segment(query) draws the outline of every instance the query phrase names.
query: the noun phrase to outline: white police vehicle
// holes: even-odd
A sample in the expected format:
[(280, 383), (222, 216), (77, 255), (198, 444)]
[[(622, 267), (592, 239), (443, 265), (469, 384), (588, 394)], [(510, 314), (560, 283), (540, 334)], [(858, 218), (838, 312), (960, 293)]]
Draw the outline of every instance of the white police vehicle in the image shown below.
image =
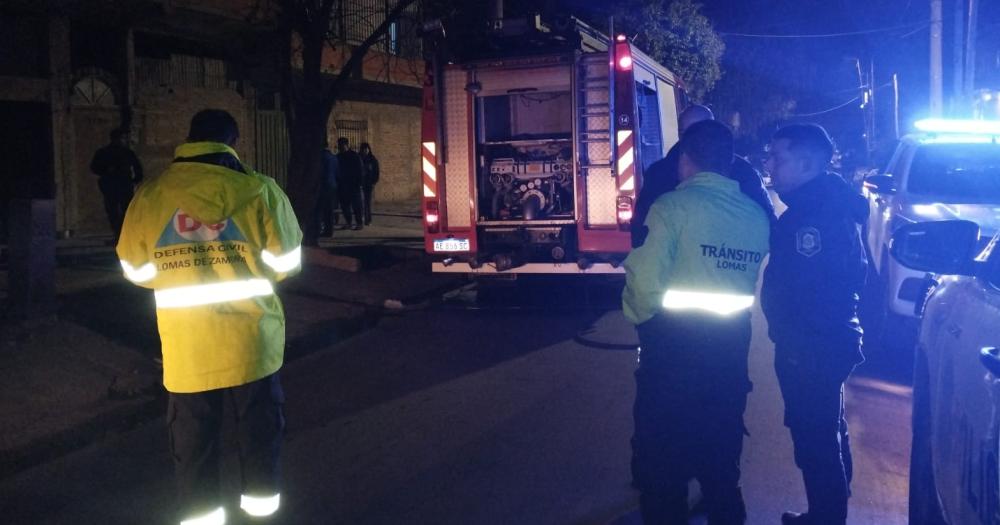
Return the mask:
[(924, 274), (901, 266), (889, 257), (889, 241), (894, 231), (902, 225), (930, 221), (962, 219), (974, 222), (982, 228), (986, 239), (996, 232), (1000, 221), (1000, 121), (973, 121), (928, 119), (916, 122), (918, 133), (903, 137), (884, 173), (867, 176), (864, 181), (864, 191), (869, 200), (870, 215), (865, 234), (870, 266), (877, 278), (875, 296), (880, 323), (876, 330), (885, 338), (915, 317), (915, 302), (925, 291), (922, 287)]
[(1000, 235), (994, 236), (982, 250), (978, 227), (974, 222), (953, 220), (904, 225), (893, 236), (891, 253), (902, 265), (919, 272), (932, 272), (940, 277), (929, 278), (931, 292), (922, 306), (922, 316), (915, 357), (913, 401), (913, 436), (910, 471), (910, 524), (970, 524), (995, 525), (1000, 523), (1000, 470), (997, 463), (1000, 450), (1000, 284)]

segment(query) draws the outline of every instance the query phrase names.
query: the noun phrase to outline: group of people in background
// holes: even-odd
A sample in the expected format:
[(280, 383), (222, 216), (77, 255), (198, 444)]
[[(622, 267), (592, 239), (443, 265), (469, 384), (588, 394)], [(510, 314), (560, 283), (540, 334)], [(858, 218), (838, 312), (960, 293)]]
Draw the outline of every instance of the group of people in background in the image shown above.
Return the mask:
[(369, 225), (372, 220), (372, 196), (379, 179), (379, 163), (367, 142), (361, 143), (358, 153), (351, 149), (349, 140), (345, 137), (340, 137), (337, 141), (337, 153), (330, 151), (328, 143), (324, 144), (323, 175), (316, 220), (320, 237), (330, 237), (339, 221), (337, 206), (344, 220), (344, 229), (360, 230), (365, 225)]
[[(324, 143), (322, 182), (317, 205), (316, 222), (321, 236), (330, 237), (342, 214), (344, 229), (359, 230), (372, 223), (372, 205), (374, 189), (379, 180), (380, 171), (378, 159), (374, 155), (369, 143), (362, 141), (358, 151), (354, 151), (346, 137), (341, 137), (337, 140), (336, 153), (330, 151), (328, 143)], [(115, 240), (119, 238), (127, 208), (133, 197), (134, 189), (143, 181), (143, 170), (139, 159), (129, 146), (127, 132), (119, 127), (110, 132), (109, 144), (97, 150), (90, 165), (91, 171), (99, 177), (98, 185), (103, 197), (104, 208)]]

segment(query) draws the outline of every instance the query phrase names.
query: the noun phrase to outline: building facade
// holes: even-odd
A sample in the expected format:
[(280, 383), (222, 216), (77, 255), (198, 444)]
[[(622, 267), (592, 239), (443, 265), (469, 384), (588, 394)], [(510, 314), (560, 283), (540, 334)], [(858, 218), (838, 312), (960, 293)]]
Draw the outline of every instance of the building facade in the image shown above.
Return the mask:
[[(88, 168), (95, 150), (108, 143), (111, 130), (128, 128), (131, 145), (142, 163), (147, 177), (155, 177), (171, 162), (174, 148), (185, 139), (190, 116), (204, 108), (222, 108), (233, 114), (242, 129), (237, 151), (244, 161), (284, 183), (288, 156), (288, 142), (281, 96), (281, 62), (295, 57), (275, 57), (274, 38), (283, 38), (267, 20), (250, 21), (249, 11), (259, 4), (253, 0), (152, 0), (81, 2), (69, 10), (60, 2), (14, 1), (0, 8), (0, 137), (11, 157), (0, 168), (0, 201), (4, 218), (11, 198), (53, 199), (56, 229), (64, 237), (106, 236), (110, 233), (95, 175)], [(376, 191), (376, 202), (412, 203), (416, 209), (419, 191), (419, 112), (422, 66), (419, 49), (403, 48), (414, 43), (399, 36), (408, 19), (394, 25), (384, 41), (366, 56), (362, 73), (352, 79), (329, 119), (330, 142), (341, 136), (370, 143), (382, 166), (382, 179)], [(334, 22), (342, 27), (343, 45), (329, 51), (323, 62), (329, 74), (336, 72), (350, 46), (387, 7), (384, 1), (348, 0)]]

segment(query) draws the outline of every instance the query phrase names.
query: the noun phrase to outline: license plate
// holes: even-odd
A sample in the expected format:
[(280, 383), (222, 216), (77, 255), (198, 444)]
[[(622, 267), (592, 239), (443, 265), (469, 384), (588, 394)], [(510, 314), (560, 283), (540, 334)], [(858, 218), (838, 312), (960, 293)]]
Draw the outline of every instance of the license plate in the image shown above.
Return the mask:
[(433, 244), (435, 252), (447, 252), (470, 251), (470, 246), (469, 239), (450, 238), (446, 239), (435, 239)]

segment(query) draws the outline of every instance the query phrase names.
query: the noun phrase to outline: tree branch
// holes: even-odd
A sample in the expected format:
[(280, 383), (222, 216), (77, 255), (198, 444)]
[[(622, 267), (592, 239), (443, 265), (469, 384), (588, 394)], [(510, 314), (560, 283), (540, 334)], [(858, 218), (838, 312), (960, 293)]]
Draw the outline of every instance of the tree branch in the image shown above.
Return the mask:
[(352, 52), (350, 58), (324, 93), (323, 101), (325, 110), (331, 110), (336, 101), (336, 97), (340, 90), (349, 78), (351, 73), (361, 65), (364, 57), (370, 49), (386, 32), (390, 24), (398, 20), (400, 16), (415, 0), (399, 0), (393, 8), (388, 12), (380, 25), (358, 46)]

